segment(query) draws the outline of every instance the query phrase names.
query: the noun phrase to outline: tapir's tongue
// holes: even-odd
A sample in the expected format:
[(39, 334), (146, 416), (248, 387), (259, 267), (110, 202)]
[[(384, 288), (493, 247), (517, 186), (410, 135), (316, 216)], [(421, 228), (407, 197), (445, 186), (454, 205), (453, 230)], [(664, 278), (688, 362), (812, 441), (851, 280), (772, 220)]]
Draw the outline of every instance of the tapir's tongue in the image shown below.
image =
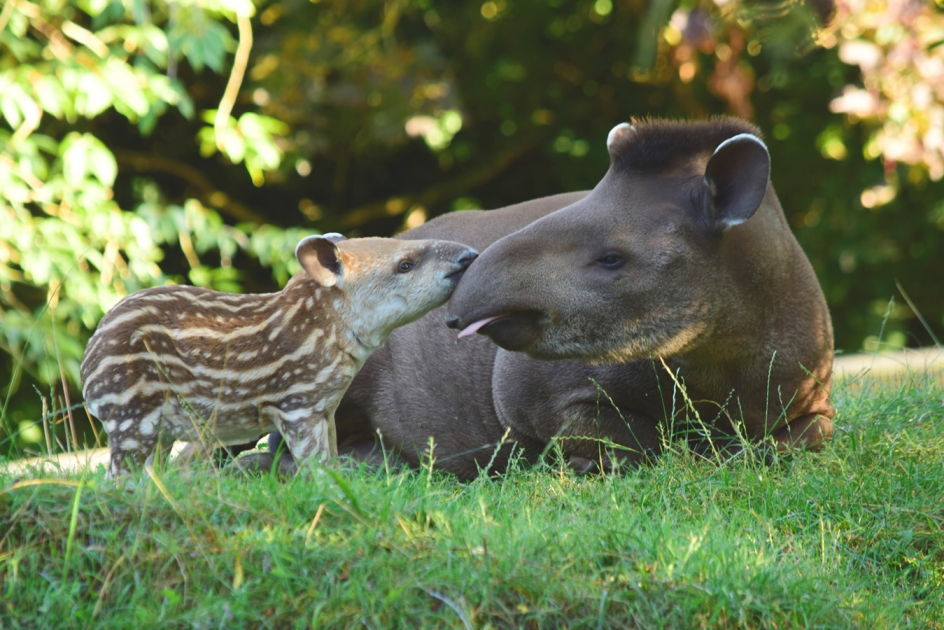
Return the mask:
[(458, 338), (462, 338), (468, 336), (470, 336), (489, 323), (502, 317), (502, 315), (496, 315), (476, 321), (466, 327), (458, 333)]

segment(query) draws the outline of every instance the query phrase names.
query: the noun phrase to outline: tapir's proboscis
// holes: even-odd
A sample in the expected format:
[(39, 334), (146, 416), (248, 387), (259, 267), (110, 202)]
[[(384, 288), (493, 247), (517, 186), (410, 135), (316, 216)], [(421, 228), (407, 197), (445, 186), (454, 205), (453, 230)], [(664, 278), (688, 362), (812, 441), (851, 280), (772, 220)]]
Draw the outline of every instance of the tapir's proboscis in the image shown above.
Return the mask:
[(832, 328), (824, 297), (810, 264), (791, 232), (769, 178), (770, 157), (757, 129), (743, 121), (723, 118), (703, 122), (641, 121), (614, 127), (607, 141), (612, 166), (592, 191), (554, 196), (496, 210), (451, 213), (399, 236), (406, 239), (450, 238), (481, 251), (446, 306), (395, 332), (361, 370), (336, 412), (340, 445), (359, 449), (379, 433), (386, 448), (417, 466), (434, 440), (434, 464), (463, 478), (472, 478), (485, 466), (502, 469), (514, 447), (532, 461), (556, 441), (573, 466), (584, 469), (645, 461), (663, 450), (668, 435), (688, 428), (694, 448), (766, 439), (780, 450), (795, 447), (817, 448), (833, 434), (829, 393), (833, 354)]

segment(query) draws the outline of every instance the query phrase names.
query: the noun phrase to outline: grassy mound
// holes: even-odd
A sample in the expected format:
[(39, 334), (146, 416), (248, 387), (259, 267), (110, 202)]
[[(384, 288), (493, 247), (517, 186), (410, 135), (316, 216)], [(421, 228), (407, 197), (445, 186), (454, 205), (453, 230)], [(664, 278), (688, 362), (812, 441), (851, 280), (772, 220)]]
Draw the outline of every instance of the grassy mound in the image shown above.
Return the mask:
[(170, 626), (219, 627), (417, 627), (449, 625), (459, 627), (944, 627), (944, 392), (938, 384), (913, 381), (901, 386), (860, 385), (837, 393), (837, 436), (822, 453), (796, 453), (768, 465), (749, 452), (726, 460), (704, 461), (677, 444), (653, 466), (616, 475), (578, 477), (553, 463), (513, 466), (504, 476), (463, 484), (435, 470), (320, 470), (288, 481), (169, 469), (119, 484), (103, 481), (103, 471), (65, 478), (16, 478), (0, 471), (0, 627)]

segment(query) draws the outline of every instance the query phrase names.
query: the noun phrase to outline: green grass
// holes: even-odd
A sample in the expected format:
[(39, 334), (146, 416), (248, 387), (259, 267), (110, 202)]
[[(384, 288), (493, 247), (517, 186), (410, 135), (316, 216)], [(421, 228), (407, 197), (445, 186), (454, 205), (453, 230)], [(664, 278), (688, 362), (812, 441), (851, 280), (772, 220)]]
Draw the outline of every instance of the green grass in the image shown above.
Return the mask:
[(903, 387), (877, 386), (837, 392), (837, 436), (821, 453), (797, 453), (765, 466), (749, 453), (724, 462), (699, 460), (677, 444), (653, 466), (614, 475), (581, 478), (550, 463), (513, 467), (505, 476), (464, 484), (436, 471), (374, 471), (350, 468), (282, 481), (269, 476), (241, 477), (168, 469), (129, 485), (104, 482), (102, 469), (86, 477), (16, 479), (0, 471), (0, 627), (350, 627), (751, 627), (944, 627), (944, 387), (912, 382)]

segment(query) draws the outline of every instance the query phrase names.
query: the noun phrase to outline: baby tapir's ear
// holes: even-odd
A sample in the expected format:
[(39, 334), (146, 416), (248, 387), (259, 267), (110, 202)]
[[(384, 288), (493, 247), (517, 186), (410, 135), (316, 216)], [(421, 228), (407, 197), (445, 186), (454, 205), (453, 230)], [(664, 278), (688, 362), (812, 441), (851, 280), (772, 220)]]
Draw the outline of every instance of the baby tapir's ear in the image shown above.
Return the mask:
[(348, 239), (340, 233), (326, 233), (321, 235), (321, 237), (327, 239), (336, 244), (343, 241)]
[(705, 210), (709, 224), (720, 232), (745, 222), (756, 212), (766, 193), (770, 170), (770, 157), (766, 146), (756, 135), (744, 133), (733, 136), (719, 145), (706, 166), (705, 179), (708, 189)]
[[(338, 248), (335, 243), (330, 237), (341, 235), (331, 234), (330, 235), (310, 236), (300, 241), (296, 249), (296, 257), (304, 270), (315, 280), (324, 287), (331, 287), (336, 285), (342, 272), (342, 265)], [(338, 240), (344, 240), (343, 236)]]

